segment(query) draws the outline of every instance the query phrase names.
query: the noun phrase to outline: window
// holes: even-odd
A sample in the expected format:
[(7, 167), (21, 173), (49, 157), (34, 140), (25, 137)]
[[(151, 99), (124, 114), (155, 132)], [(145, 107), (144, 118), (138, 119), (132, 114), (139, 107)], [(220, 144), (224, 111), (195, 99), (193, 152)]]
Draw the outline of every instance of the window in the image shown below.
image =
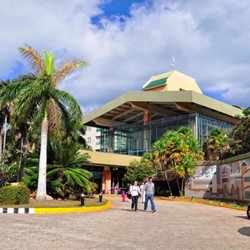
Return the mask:
[(90, 144), (91, 142), (91, 137), (87, 137), (87, 143)]
[(96, 136), (96, 145), (100, 145), (100, 141), (101, 139), (99, 135), (97, 138)]

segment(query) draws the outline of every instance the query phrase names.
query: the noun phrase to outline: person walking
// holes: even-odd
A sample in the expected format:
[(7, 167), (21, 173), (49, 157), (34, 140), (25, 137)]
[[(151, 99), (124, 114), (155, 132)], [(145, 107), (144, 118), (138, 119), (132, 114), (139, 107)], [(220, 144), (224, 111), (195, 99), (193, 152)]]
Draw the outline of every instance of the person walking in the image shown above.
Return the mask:
[(142, 182), (141, 187), (140, 185), (141, 195), (141, 202), (144, 203), (145, 201), (145, 186), (146, 182)]
[(114, 192), (116, 196), (118, 194), (119, 188), (117, 184), (116, 185), (114, 188)]
[(144, 190), (145, 190), (145, 196), (144, 211), (148, 210), (147, 209), (148, 204), (148, 200), (150, 200), (151, 204), (151, 209), (152, 213), (156, 212), (154, 200), (155, 187), (153, 181), (152, 182), (152, 177), (149, 177), (148, 181), (146, 182)]
[(134, 181), (132, 185), (130, 187), (131, 198), (132, 202), (131, 207), (132, 211), (134, 208), (136, 212), (137, 211), (138, 203), (138, 197), (140, 193), (141, 195), (141, 192), (139, 186), (137, 185), (137, 181)]

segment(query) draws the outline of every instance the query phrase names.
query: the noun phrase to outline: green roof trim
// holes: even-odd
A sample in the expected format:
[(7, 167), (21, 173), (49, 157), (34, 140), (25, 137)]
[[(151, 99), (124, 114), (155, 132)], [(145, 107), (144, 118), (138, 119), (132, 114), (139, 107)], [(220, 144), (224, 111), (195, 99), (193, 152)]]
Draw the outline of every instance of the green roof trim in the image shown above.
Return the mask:
[(152, 88), (158, 87), (162, 85), (166, 84), (166, 82), (168, 78), (169, 77), (165, 77), (160, 79), (152, 81), (148, 84), (148, 85), (143, 88), (143, 90), (149, 89)]

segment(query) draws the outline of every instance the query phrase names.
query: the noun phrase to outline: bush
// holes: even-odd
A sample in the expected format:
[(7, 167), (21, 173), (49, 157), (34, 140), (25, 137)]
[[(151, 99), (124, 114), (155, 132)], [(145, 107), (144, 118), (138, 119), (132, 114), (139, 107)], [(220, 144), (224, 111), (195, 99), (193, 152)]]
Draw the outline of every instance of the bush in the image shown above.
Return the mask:
[(5, 205), (13, 205), (24, 204), (28, 204), (29, 202), (30, 191), (29, 190), (26, 185), (20, 184), (22, 185), (14, 186), (7, 186), (0, 188), (0, 204)]
[(157, 186), (156, 184), (155, 191), (155, 195), (158, 196), (169, 196), (170, 194), (169, 190), (167, 190), (165, 186), (165, 188), (160, 187), (162, 186)]

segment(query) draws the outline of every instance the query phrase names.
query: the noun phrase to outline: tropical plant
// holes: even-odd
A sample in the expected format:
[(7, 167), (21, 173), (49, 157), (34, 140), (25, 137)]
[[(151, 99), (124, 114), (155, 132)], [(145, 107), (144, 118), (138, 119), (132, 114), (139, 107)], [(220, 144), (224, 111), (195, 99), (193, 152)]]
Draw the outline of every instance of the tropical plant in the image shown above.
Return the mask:
[(184, 189), (184, 182), (190, 175), (194, 173), (195, 169), (195, 161), (203, 159), (203, 155), (202, 150), (197, 139), (193, 135), (191, 130), (187, 127), (182, 126), (176, 131), (170, 130), (165, 133), (162, 138), (155, 142), (153, 146), (154, 150), (152, 153), (153, 158), (153, 162), (155, 166), (159, 171), (163, 171), (166, 179), (171, 196), (172, 196), (172, 192), (169, 181), (169, 173), (173, 178), (173, 173), (177, 179), (177, 184), (179, 185), (179, 178), (181, 178), (181, 188), (179, 187), (179, 191), (181, 195), (183, 195)]
[(130, 163), (124, 176), (123, 181), (129, 182), (130, 183), (136, 180), (137, 181), (140, 183), (141, 183), (147, 180), (148, 178), (156, 173), (156, 171), (154, 167), (150, 158), (151, 158), (151, 154), (149, 153), (145, 153), (143, 157), (140, 161), (135, 160)]
[(221, 159), (222, 155), (226, 153), (229, 149), (228, 144), (228, 139), (227, 132), (224, 132), (220, 129), (217, 128), (213, 130), (208, 138), (207, 142), (206, 142), (208, 153), (208, 158), (213, 160), (217, 160)]
[(244, 109), (246, 110), (243, 110), (243, 116), (240, 117), (240, 121), (239, 122), (228, 136), (230, 138), (228, 138), (230, 149), (228, 156), (236, 155), (246, 153), (250, 151), (250, 113), (248, 109)]
[[(4, 159), (4, 155), (6, 147), (6, 140), (7, 136), (8, 124), (10, 118), (11, 110), (11, 104), (9, 103), (2, 103), (0, 100), (0, 167), (1, 169), (2, 165)], [(1, 83), (0, 86), (0, 93), (8, 83)]]
[(62, 142), (55, 139), (50, 140), (49, 147), (48, 168), (47, 177), (49, 184), (49, 192), (53, 197), (68, 198), (70, 194), (76, 195), (85, 191), (88, 192), (93, 188), (91, 182), (88, 180), (92, 177), (92, 173), (83, 168), (83, 164), (88, 163), (89, 155), (86, 153), (84, 154), (79, 151), (80, 145), (76, 143), (69, 138)]
[(47, 156), (47, 148), (48, 134), (58, 133), (59, 129), (62, 128), (62, 124), (64, 124), (65, 134), (69, 134), (71, 130), (76, 130), (81, 126), (82, 118), (82, 112), (77, 102), (71, 95), (64, 91), (57, 89), (57, 86), (64, 80), (67, 75), (76, 69), (85, 66), (87, 62), (75, 60), (63, 62), (56, 72), (54, 65), (55, 56), (52, 52), (50, 53), (43, 51), (42, 55), (38, 54), (33, 48), (28, 45), (18, 49), (24, 57), (29, 61), (35, 70), (35, 74), (28, 74), (13, 81), (0, 91), (0, 98), (3, 103), (13, 102), (15, 111), (16, 118), (22, 121), (29, 110), (33, 113), (39, 112), (42, 116), (39, 167), (38, 182), (37, 199), (46, 199), (46, 178)]

